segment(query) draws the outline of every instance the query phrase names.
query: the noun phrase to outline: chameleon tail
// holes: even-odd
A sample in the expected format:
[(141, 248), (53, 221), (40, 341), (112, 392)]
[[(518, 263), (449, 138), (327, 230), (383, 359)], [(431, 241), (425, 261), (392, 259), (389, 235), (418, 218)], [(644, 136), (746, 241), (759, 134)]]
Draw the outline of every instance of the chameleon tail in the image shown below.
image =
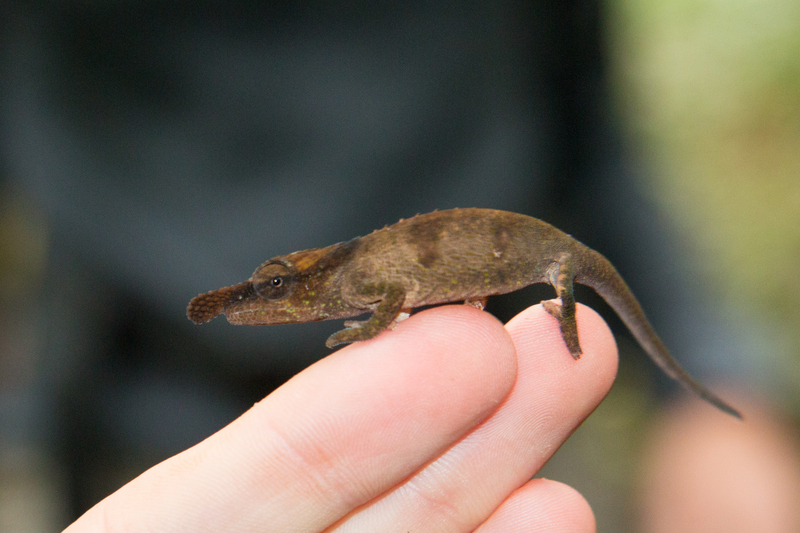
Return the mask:
[(611, 306), (654, 362), (669, 376), (704, 400), (726, 413), (739, 419), (743, 418), (739, 412), (692, 378), (676, 361), (662, 342), (647, 319), (639, 303), (625, 282), (613, 266), (603, 255), (587, 247), (578, 252), (583, 256), (576, 261), (578, 272), (575, 281), (592, 288)]

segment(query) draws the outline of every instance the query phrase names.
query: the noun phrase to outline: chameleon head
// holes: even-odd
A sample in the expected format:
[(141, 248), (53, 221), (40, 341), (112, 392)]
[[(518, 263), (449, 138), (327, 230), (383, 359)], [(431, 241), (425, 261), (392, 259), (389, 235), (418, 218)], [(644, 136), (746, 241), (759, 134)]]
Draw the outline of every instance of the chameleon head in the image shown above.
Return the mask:
[(368, 309), (349, 305), (340, 294), (341, 277), (339, 268), (350, 249), (347, 242), (325, 248), (308, 250), (274, 258), (259, 266), (248, 281), (197, 296), (190, 302), (187, 312), (189, 319), (198, 324), (206, 322), (220, 314), (225, 314), (230, 324), (243, 325), (261, 325), (298, 323), (354, 316), (364, 313)]
[(229, 323), (237, 325), (263, 325), (300, 322), (307, 321), (302, 314), (303, 308), (295, 305), (292, 297), (296, 294), (297, 277), (290, 266), (278, 260), (274, 259), (259, 266), (247, 283), (252, 288), (247, 295), (242, 294), (228, 300), (221, 310), (226, 316)]
[(287, 299), (292, 295), (295, 284), (295, 277), (284, 263), (269, 262), (260, 266), (249, 280), (233, 286), (225, 287), (199, 295), (192, 299), (187, 308), (187, 317), (198, 325), (207, 322), (221, 314), (225, 314), (232, 324), (268, 324), (297, 321), (293, 315), (281, 317), (281, 310), (292, 306), (278, 301)]

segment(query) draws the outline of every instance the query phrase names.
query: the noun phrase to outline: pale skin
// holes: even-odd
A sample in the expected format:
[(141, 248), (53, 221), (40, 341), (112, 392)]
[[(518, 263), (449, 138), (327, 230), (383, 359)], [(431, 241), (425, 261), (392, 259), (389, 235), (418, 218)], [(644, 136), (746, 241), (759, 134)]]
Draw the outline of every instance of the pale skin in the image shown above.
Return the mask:
[(276, 531), (319, 532), (515, 532), (519, 531), (594, 532), (596, 527), (590, 507), (576, 491), (558, 482), (531, 478), (609, 391), (617, 369), (616, 343), (603, 320), (589, 308), (578, 305), (577, 316), (583, 356), (575, 361), (564, 344), (558, 322), (539, 305), (531, 307), (503, 326), (496, 318), (469, 306), (450, 305), (422, 311), (373, 339), (345, 347), (309, 367), (212, 437), (152, 468), (98, 504), (67, 529), (67, 533), (127, 531), (258, 532)]

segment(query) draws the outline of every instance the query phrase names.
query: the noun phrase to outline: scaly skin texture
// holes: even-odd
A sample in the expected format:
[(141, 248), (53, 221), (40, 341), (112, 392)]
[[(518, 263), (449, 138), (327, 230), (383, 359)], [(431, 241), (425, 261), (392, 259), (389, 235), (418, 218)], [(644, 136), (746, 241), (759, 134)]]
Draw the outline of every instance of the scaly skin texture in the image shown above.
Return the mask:
[(543, 302), (545, 309), (558, 321), (566, 346), (576, 360), (581, 354), (576, 322), (573, 282), (590, 286), (609, 303), (652, 359), (671, 377), (726, 413), (742, 418), (738, 412), (694, 380), (680, 367), (660, 340), (631, 291), (607, 259), (549, 224), (529, 216), (497, 210), (472, 208), (439, 211), (414, 217), (346, 242), (276, 257), (259, 266), (248, 281), (194, 297), (187, 309), (189, 319), (200, 325), (223, 313), (231, 324), (263, 325), (306, 322), (351, 317), (371, 312), (372, 316), (363, 322), (346, 322), (346, 328), (333, 334), (325, 344), (329, 347), (373, 338), (417, 307), (458, 301), (483, 302), (488, 296), (507, 293), (535, 283), (546, 282), (555, 288), (561, 303)]

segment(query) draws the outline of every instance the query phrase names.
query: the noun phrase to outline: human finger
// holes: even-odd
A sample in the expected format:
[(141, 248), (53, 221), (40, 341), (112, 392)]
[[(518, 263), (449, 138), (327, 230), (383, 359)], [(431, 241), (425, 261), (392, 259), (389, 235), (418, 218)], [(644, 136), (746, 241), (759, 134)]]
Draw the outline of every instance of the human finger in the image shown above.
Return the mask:
[(596, 525), (594, 515), (587, 501), (575, 489), (557, 481), (545, 479), (533, 479), (512, 493), (490, 517), (474, 533), (527, 533), (533, 531), (545, 533), (592, 533), (596, 531)]
[(350, 514), (331, 530), (339, 532), (398, 531), (471, 531), (485, 520), (515, 490), (527, 482), (599, 403), (611, 387), (617, 368), (616, 344), (607, 326), (595, 312), (583, 305), (577, 308), (578, 327), (583, 354), (580, 360), (574, 360), (565, 346), (557, 322), (538, 305), (528, 309), (513, 319), (506, 327), (517, 349), (518, 363), (517, 381), (511, 393), (495, 413), (448, 450), (389, 493)]
[(494, 317), (466, 306), (453, 306), (428, 310), (423, 318), (413, 317), (375, 339), (347, 347), (306, 369), (227, 427), (205, 441), (151, 469), (91, 510), (67, 531), (112, 531), (123, 526), (126, 531), (319, 531), (354, 509), (394, 486), (444, 450), (492, 412), (509, 392), (514, 382), (516, 367), (513, 344), (502, 326)]

